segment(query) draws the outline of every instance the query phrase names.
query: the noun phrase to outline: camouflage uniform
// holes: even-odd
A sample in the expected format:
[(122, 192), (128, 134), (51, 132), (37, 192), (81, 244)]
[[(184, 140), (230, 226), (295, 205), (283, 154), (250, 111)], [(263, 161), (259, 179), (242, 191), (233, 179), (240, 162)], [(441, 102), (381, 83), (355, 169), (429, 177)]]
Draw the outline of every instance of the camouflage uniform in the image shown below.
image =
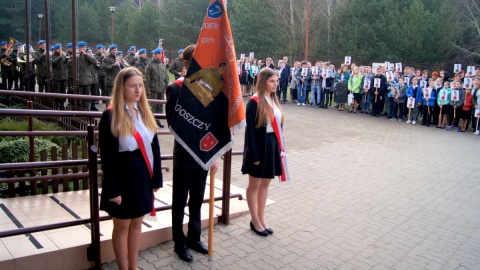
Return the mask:
[[(155, 59), (147, 66), (145, 74), (147, 85), (146, 83), (147, 97), (150, 99), (155, 99), (164, 100), (165, 98), (164, 96), (166, 87), (169, 83), (169, 79), (166, 68), (165, 64), (158, 60)], [(163, 113), (163, 104), (156, 104), (151, 107), (153, 112)]]
[[(19, 63), (20, 70), (23, 89), (21, 90), (28, 90), (34, 92), (35, 92), (35, 76), (36, 74), (35, 67), (32, 60), (31, 62), (30, 60), (29, 77), (27, 77), (27, 73), (26, 71), (27, 67), (27, 63)], [(26, 61), (26, 53), (20, 53), (18, 57), (19, 58), (24, 61)]]
[[(68, 77), (67, 68), (67, 58), (62, 54), (58, 52), (54, 52), (52, 56), (52, 89), (54, 93), (66, 94), (67, 81)], [(60, 109), (64, 109), (65, 99), (55, 98), (54, 102), (56, 102), (55, 107)]]
[(36, 73), (37, 79), (37, 83), (39, 88), (39, 92), (44, 92), (46, 86), (47, 74), (47, 68), (45, 50), (47, 49), (38, 49), (33, 55), (34, 61), (32, 62), (36, 65), (37, 75)]
[[(101, 88), (101, 92), (102, 96), (106, 96), (105, 93), (105, 78), (106, 74), (103, 65), (99, 65), (97, 68), (97, 72), (98, 86), (97, 90)], [(96, 52), (95, 57), (100, 64), (103, 63), (103, 57), (104, 59), (103, 53)]]
[(125, 57), (122, 58), (131, 66), (134, 66), (137, 60), (137, 58), (135, 58), (135, 53), (133, 53), (133, 54), (129, 52)]
[(13, 75), (13, 83), (14, 87), (13, 88), (18, 90), (22, 88), (22, 84), (20, 81), (21, 75), (20, 71), (20, 67), (17, 64), (18, 49), (15, 47), (10, 53), (8, 56), (8, 61), (10, 61), (12, 63), (10, 67)]
[(176, 58), (171, 64), (169, 70), (170, 73), (174, 74), (175, 78), (176, 79), (178, 79), (180, 77), (180, 73), (181, 73), (184, 67), (183, 60), (182, 58)]
[[(78, 80), (79, 90), (80, 94), (85, 95), (90, 95), (91, 85), (93, 81), (92, 66), (96, 67), (97, 63), (95, 57), (84, 52), (79, 55), (77, 59), (78, 67)], [(88, 104), (88, 100), (80, 100), (81, 107), (85, 110), (89, 110)], [(94, 104), (94, 101), (91, 103)]]
[(123, 66), (121, 63), (120, 67), (116, 65), (115, 66), (116, 60), (116, 56), (111, 53), (103, 59), (102, 66), (106, 74), (106, 78), (105, 95), (103, 96), (110, 96), (112, 91), (115, 79), (120, 70)]
[[(2, 82), (4, 85), (4, 89), (6, 89), (10, 90), (12, 81), (11, 70), (10, 66), (7, 66), (3, 64), (3, 61), (1, 64), (1, 70)], [(7, 50), (2, 48), (1, 50), (0, 48), (0, 59), (4, 59), (7, 60), (8, 56), (6, 51)]]

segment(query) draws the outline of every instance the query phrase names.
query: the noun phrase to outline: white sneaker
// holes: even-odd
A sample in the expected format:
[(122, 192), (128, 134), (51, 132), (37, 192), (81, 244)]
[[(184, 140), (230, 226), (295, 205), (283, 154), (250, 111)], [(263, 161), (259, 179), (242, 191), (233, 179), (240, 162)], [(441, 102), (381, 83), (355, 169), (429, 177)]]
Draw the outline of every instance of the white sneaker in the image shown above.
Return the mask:
[(297, 103), (297, 106), (300, 106), (301, 104), (302, 103)]
[(406, 124), (410, 124), (411, 122), (409, 119), (406, 123)]
[(474, 131), (474, 135), (479, 135), (480, 133), (480, 131), (478, 129), (475, 133)]
[(305, 103), (300, 104), (303, 106), (305, 106)]
[(416, 121), (412, 121), (412, 125), (416, 125)]

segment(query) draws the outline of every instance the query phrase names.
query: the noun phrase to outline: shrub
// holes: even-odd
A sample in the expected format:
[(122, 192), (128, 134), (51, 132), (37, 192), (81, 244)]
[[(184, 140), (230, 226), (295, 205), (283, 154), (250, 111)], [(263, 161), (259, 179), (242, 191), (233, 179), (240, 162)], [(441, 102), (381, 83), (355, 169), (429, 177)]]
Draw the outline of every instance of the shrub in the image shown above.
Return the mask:
[[(12, 163), (16, 162), (21, 159), (28, 161), (29, 159), (29, 143), (28, 139), (24, 138), (20, 138), (20, 139), (8, 141), (4, 141), (0, 142), (0, 163)], [(37, 138), (35, 140), (35, 145), (36, 161), (40, 160), (40, 151), (45, 150), (47, 151), (47, 159), (50, 160), (50, 150), (53, 146), (58, 147), (58, 145), (48, 140)]]
[[(24, 121), (19, 121), (13, 118), (7, 117), (7, 118), (0, 120), (0, 130), (5, 131), (28, 131), (28, 121), (22, 120)], [(64, 129), (55, 123), (44, 122), (34, 119), (34, 131), (64, 131)], [(49, 136), (47, 137), (43, 137), (42, 139), (51, 141), (58, 145), (62, 145), (75, 139), (73, 137), (57, 136)], [(0, 142), (5, 140), (10, 141), (15, 140), (14, 138), (10, 137), (0, 137)]]

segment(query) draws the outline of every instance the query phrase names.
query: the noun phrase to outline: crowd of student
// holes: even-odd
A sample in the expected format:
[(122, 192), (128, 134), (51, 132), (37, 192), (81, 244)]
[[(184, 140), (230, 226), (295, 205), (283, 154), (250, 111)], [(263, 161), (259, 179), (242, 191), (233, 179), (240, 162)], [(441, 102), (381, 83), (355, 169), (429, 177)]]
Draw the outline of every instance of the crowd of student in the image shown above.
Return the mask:
[(290, 101), (300, 106), (310, 105), (325, 109), (332, 106), (332, 101), (340, 112), (349, 107), (348, 112), (356, 114), (358, 110), (362, 114), (378, 117), (385, 116), (390, 120), (416, 125), (420, 116), (420, 124), (425, 126), (436, 125), (438, 129), (454, 130), (458, 132), (467, 132), (470, 124), (475, 135), (479, 135), (478, 123), (480, 106), (480, 68), (469, 67), (468, 72), (458, 69), (452, 79), (448, 72), (444, 70), (432, 72), (411, 67), (403, 68), (387, 64), (376, 66), (374, 71), (371, 66), (356, 66), (354, 62), (350, 65), (342, 64), (338, 70), (331, 62), (316, 61), (314, 65), (306, 61), (295, 61), (293, 67), (289, 67), (287, 56), (278, 61), (278, 66), (274, 68), (272, 59), (268, 57), (265, 61), (247, 57), (237, 60), (237, 67), (244, 97), (255, 93), (255, 85), (258, 72), (263, 68), (268, 67), (276, 70), (279, 76), (279, 86), (277, 90), (277, 95), (282, 104), (287, 102), (287, 89), (290, 88)]

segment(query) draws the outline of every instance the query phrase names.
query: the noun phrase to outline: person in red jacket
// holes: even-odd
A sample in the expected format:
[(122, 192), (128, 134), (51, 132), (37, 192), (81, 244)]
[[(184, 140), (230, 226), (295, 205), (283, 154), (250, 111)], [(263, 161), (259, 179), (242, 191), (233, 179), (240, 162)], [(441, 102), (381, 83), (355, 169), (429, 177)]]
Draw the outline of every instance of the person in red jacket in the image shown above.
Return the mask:
[(471, 116), (471, 112), (473, 105), (473, 96), (471, 92), (471, 88), (466, 88), (465, 91), (465, 100), (463, 105), (461, 108), (460, 112), (460, 116), (461, 124), (460, 123), (461, 128), (460, 132), (465, 132), (468, 127), (468, 124), (470, 120)]

